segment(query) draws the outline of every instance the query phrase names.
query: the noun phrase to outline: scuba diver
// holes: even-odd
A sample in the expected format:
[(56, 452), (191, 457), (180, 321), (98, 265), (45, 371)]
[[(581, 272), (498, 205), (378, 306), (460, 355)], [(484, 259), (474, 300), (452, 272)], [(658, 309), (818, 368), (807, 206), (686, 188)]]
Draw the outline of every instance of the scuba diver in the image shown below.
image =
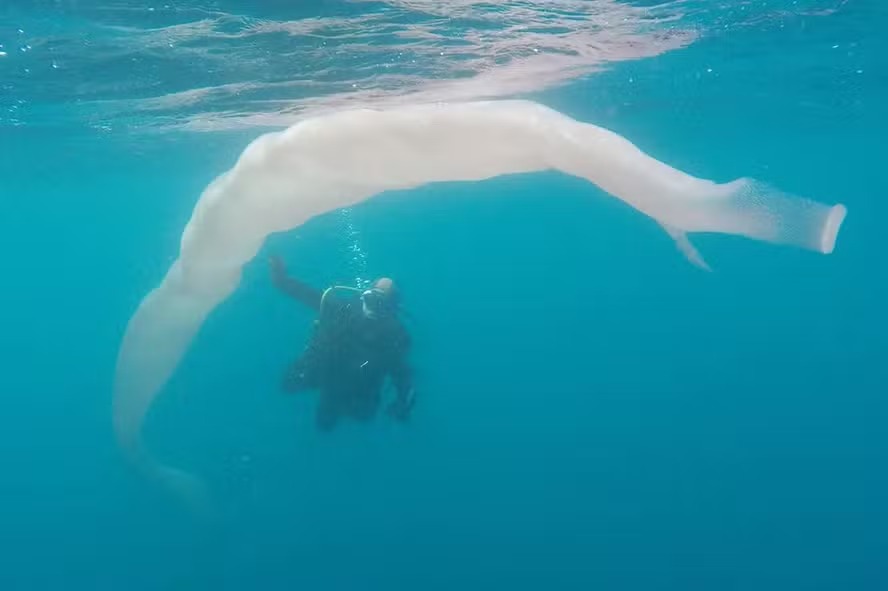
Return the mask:
[[(399, 319), (399, 294), (391, 278), (379, 278), (366, 290), (333, 285), (322, 292), (287, 275), (285, 264), (280, 257), (274, 256), (269, 260), (274, 286), (317, 312), (312, 335), (304, 351), (286, 371), (282, 381), (282, 390), (292, 393), (315, 389), (320, 393), (315, 419), (316, 425), (322, 431), (331, 431), (342, 417), (349, 417), (361, 421), (368, 421), (376, 415), (382, 398), (381, 390), (386, 377), (390, 377), (396, 391), (396, 397), (387, 407), (387, 413), (395, 420), (406, 421), (414, 405), (415, 395), (412, 380), (412, 369), (408, 362), (410, 339), (408, 332)], [(352, 293), (360, 297), (350, 298), (337, 297), (336, 292)]]

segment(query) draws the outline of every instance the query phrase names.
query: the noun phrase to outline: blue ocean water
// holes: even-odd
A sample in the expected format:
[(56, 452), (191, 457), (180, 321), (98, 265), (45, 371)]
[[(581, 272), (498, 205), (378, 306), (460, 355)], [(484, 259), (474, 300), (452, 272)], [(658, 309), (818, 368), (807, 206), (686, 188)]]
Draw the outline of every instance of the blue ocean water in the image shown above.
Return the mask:
[[(181, 232), (200, 193), (263, 129), (246, 125), (217, 130), (153, 129), (178, 117), (247, 111), (235, 95), (223, 101), (138, 110), (127, 102), (228, 83), (232, 70), (213, 71), (190, 54), (140, 62), (96, 60), (69, 47), (102, 43), (93, 19), (155, 31), (222, 12), (247, 20), (300, 22), (377, 10), (376, 4), (254, 2), (164, 3), (70, 2), (10, 2), (0, 9), (0, 199), (4, 279), (0, 305), (0, 458), (0, 589), (670, 589), (831, 590), (888, 588), (886, 496), (886, 302), (884, 137), (888, 134), (888, 11), (877, 1), (814, 3), (806, 10), (796, 2), (688, 3), (683, 22), (700, 34), (686, 45), (657, 55), (620, 59), (563, 83), (523, 94), (579, 119), (617, 130), (654, 156), (695, 175), (722, 181), (748, 175), (816, 200), (846, 203), (849, 212), (834, 253), (829, 256), (724, 236), (694, 237), (714, 272), (691, 267), (656, 224), (587, 183), (555, 173), (436, 185), (381, 196), (271, 238), (245, 270), (242, 285), (209, 319), (149, 418), (144, 435), (159, 456), (204, 474), (224, 504), (224, 520), (202, 522), (134, 471), (117, 448), (110, 423), (115, 360), (126, 323), (142, 296), (157, 284), (176, 255)], [(402, 284), (414, 339), (420, 403), (407, 426), (381, 419), (322, 435), (313, 429), (314, 397), (290, 398), (278, 392), (280, 373), (308, 337), (312, 316), (273, 291), (264, 260), (270, 253), (285, 256), (293, 273), (319, 286), (356, 280), (356, 274), (390, 274)], [(274, 74), (249, 62), (236, 74), (268, 83), (250, 91), (250, 100), (286, 101), (287, 64), (274, 64)], [(364, 62), (342, 51), (341, 82), (364, 76)], [(274, 34), (249, 54), (281, 55), (289, 43)], [(59, 52), (60, 82), (40, 50)], [(413, 22), (397, 13), (391, 26)]]

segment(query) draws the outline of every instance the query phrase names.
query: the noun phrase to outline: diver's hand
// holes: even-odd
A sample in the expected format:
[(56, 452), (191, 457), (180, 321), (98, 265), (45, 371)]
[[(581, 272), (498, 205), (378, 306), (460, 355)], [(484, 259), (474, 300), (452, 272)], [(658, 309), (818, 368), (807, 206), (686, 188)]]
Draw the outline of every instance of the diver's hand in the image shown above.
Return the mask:
[(389, 416), (396, 420), (403, 422), (407, 421), (412, 410), (415, 404), (415, 392), (412, 388), (405, 397), (400, 396), (387, 406), (387, 412)]
[(282, 258), (276, 255), (272, 255), (269, 259), (269, 264), (272, 278), (275, 283), (278, 283), (286, 278), (287, 273), (285, 264)]

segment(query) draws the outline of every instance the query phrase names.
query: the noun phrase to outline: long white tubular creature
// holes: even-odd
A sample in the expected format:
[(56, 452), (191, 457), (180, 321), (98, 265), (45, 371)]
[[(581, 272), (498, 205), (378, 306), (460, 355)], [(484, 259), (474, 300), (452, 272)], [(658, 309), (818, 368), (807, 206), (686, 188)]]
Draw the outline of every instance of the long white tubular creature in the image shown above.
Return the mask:
[(690, 260), (703, 268), (706, 264), (687, 238), (687, 233), (711, 231), (831, 253), (847, 209), (842, 205), (830, 206), (780, 192), (763, 183), (744, 178), (721, 184), (691, 176), (647, 155), (624, 138), (606, 129), (577, 121), (535, 102), (508, 100), (399, 107), (388, 110), (351, 110), (305, 119), (285, 130), (262, 135), (249, 144), (232, 168), (213, 181), (203, 192), (183, 233), (179, 255), (160, 284), (144, 297), (129, 323), (119, 351), (113, 404), (114, 426), (120, 445), (139, 466), (182, 495), (197, 498), (201, 483), (187, 473), (156, 462), (142, 447), (140, 430), (150, 406), (176, 368), (207, 315), (238, 287), (243, 265), (253, 259), (269, 234), (292, 229), (325, 212), (350, 206), (386, 190), (405, 189), (439, 181), (476, 181), (507, 174), (556, 170), (585, 179), (657, 221)]

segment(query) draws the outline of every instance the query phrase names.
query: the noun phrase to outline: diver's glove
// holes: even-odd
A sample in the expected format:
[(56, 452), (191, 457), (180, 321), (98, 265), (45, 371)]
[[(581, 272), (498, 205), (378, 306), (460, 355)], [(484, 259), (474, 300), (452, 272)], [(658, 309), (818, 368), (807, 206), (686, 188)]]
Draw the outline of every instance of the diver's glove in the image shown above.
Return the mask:
[(405, 396), (400, 396), (389, 404), (387, 408), (388, 415), (394, 419), (402, 422), (407, 421), (415, 403), (415, 391), (411, 388)]
[(280, 256), (274, 255), (269, 258), (269, 264), (272, 278), (275, 284), (279, 284), (285, 280), (287, 276), (286, 266), (283, 260)]

